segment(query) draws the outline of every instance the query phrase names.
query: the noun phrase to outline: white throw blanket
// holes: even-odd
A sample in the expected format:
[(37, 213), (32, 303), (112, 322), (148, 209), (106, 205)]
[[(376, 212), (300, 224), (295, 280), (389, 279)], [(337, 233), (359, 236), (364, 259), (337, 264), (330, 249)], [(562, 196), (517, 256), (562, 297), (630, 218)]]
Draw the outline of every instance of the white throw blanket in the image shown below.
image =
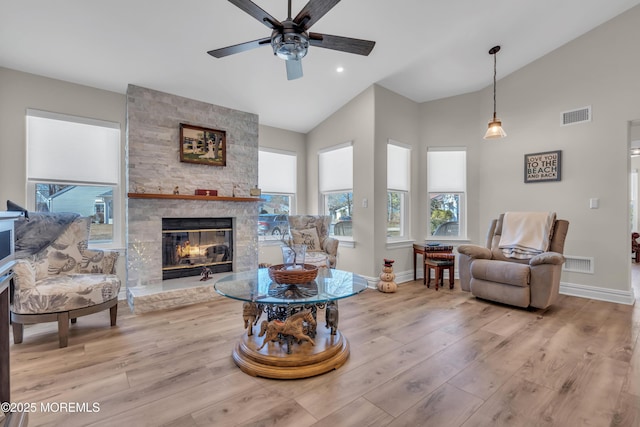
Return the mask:
[(556, 212), (506, 212), (504, 216), (500, 241), (499, 246), (505, 256), (510, 258), (529, 259), (536, 255), (548, 251), (550, 243), (550, 238), (556, 217)]

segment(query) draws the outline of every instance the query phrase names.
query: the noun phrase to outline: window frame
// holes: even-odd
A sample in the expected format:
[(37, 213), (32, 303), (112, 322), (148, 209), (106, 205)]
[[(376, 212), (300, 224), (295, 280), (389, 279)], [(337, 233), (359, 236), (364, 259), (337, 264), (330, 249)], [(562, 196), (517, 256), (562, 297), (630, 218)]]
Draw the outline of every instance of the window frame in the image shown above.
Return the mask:
[[(387, 143), (387, 199), (386, 238), (388, 243), (408, 240), (411, 234), (410, 225), (410, 203), (411, 181), (411, 163), (412, 147), (394, 140), (389, 139)], [(398, 236), (389, 236), (390, 193), (396, 193), (400, 194), (400, 208), (399, 206), (400, 232)], [(398, 164), (390, 164), (395, 160), (403, 163), (405, 176), (400, 181), (396, 180), (396, 184), (390, 183), (390, 172), (397, 169), (402, 166)], [(394, 159), (390, 153), (390, 146), (399, 149), (406, 150), (403, 154), (401, 159), (396, 158)]]
[[(462, 241), (467, 240), (467, 207), (466, 203), (467, 193), (467, 151), (466, 147), (428, 147), (427, 152), (427, 225), (426, 223), (427, 234), (426, 241)], [(432, 171), (430, 171), (430, 154), (435, 152), (464, 152), (464, 158), (463, 175), (462, 183), (458, 186), (433, 188), (430, 181), (429, 176)], [(432, 211), (431, 202), (432, 198), (438, 195), (448, 195), (455, 194), (459, 195), (458, 202), (458, 236), (434, 236), (433, 233), (437, 230), (432, 230), (431, 223)], [(451, 164), (446, 167), (451, 171)]]
[[(335, 145), (318, 151), (318, 181), (320, 201), (321, 211), (323, 215), (328, 215), (332, 217), (331, 224), (329, 232), (329, 236), (333, 237), (342, 242), (353, 242), (353, 211), (354, 207), (353, 184), (353, 142), (346, 142), (346, 143)], [(343, 187), (335, 185), (330, 188), (323, 188), (323, 177), (322, 156), (335, 151), (344, 149), (349, 147), (351, 156), (350, 175), (350, 179), (347, 179), (347, 184)], [(328, 207), (328, 197), (337, 194), (346, 194), (351, 193), (351, 206), (350, 219), (352, 227), (351, 235), (334, 235), (334, 227), (337, 222), (333, 223), (333, 217)]]
[[(274, 213), (274, 215), (295, 215), (297, 211), (296, 206), (297, 178), (298, 153), (292, 151), (275, 149), (264, 147), (259, 147), (258, 152), (259, 157), (261, 153), (268, 153), (271, 155), (277, 155), (293, 157), (294, 163), (293, 172), (292, 170), (293, 176), (289, 177), (289, 182), (293, 184), (291, 188), (292, 192), (275, 191), (271, 188), (260, 181), (260, 171), (265, 169), (263, 168), (259, 168), (258, 185), (261, 189), (263, 199), (266, 196), (280, 196), (289, 198), (289, 212), (285, 213)], [(258, 234), (258, 242), (270, 244), (279, 244), (282, 237), (276, 238), (270, 238), (270, 235), (262, 235)], [(258, 213), (258, 224), (259, 222), (260, 213)], [(259, 206), (260, 207), (265, 202), (261, 202)]]
[[(263, 198), (266, 196), (274, 196), (289, 197), (289, 212), (285, 213), (269, 213), (269, 215), (284, 215), (288, 218), (289, 215), (295, 215), (295, 194), (283, 193), (263, 192), (261, 197)], [(272, 234), (270, 235), (260, 234), (258, 231), (258, 238), (259, 242), (270, 243), (277, 243), (281, 242), (282, 238), (289, 232), (283, 234), (277, 238), (271, 238)], [(260, 221), (260, 215), (265, 215), (258, 212), (258, 224)], [(265, 202), (261, 202), (258, 207), (260, 207)]]
[[(26, 158), (28, 163), (30, 156), (29, 123), (30, 117), (54, 120), (76, 124), (102, 127), (117, 130), (117, 159), (113, 159), (117, 169), (114, 173), (114, 182), (104, 182), (97, 180), (93, 181), (89, 179), (82, 180), (35, 177), (30, 176), (28, 169), (26, 179), (27, 209), (35, 211), (36, 207), (36, 185), (41, 184), (45, 185), (52, 184), (59, 184), (73, 186), (82, 186), (103, 187), (112, 191), (112, 240), (89, 240), (89, 247), (99, 249), (121, 249), (123, 245), (122, 226), (123, 222), (122, 209), (122, 178), (121, 174), (122, 132), (120, 123), (66, 114), (45, 111), (34, 109), (27, 109), (25, 119)], [(69, 165), (76, 161), (73, 157), (69, 155)]]

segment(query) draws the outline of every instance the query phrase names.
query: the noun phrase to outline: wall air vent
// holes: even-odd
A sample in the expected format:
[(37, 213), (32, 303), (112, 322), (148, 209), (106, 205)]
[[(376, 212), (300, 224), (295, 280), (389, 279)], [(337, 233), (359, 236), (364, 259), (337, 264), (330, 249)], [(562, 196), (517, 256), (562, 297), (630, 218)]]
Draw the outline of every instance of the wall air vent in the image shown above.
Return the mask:
[(591, 121), (591, 106), (587, 106), (579, 109), (568, 111), (562, 113), (561, 126), (576, 124), (580, 123), (589, 122)]
[(589, 274), (594, 274), (594, 257), (565, 256), (565, 262), (563, 266), (563, 271), (572, 272), (584, 273)]

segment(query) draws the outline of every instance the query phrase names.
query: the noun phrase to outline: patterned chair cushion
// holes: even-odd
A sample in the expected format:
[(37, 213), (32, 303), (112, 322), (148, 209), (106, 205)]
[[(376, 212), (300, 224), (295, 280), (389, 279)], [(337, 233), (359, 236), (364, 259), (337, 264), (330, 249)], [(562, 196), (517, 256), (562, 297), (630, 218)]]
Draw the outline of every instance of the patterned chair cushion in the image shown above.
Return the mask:
[(294, 245), (295, 244), (303, 244), (307, 246), (306, 250), (310, 252), (322, 251), (322, 249), (316, 228), (308, 228), (310, 229), (298, 230), (291, 230)]
[(35, 287), (23, 287), (15, 289), (12, 311), (19, 314), (36, 314), (60, 312), (93, 306), (110, 300), (117, 297), (119, 292), (121, 283), (118, 277), (112, 274), (83, 274), (69, 273), (71, 274), (55, 275), (37, 282)]
[(34, 256), (30, 258), (36, 268), (36, 280), (42, 280), (50, 276), (69, 273), (114, 274), (115, 266), (118, 257), (118, 253), (114, 251), (92, 250), (87, 248), (89, 235), (90, 217), (81, 217), (73, 221), (63, 233), (52, 243)]

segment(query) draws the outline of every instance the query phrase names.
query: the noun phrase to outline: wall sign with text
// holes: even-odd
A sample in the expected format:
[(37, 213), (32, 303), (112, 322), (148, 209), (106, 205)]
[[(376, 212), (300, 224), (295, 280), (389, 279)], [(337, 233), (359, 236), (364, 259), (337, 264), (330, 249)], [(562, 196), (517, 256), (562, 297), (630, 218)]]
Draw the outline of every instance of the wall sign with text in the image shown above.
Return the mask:
[(524, 156), (524, 182), (526, 183), (550, 181), (561, 181), (561, 157), (562, 151), (558, 150), (559, 151), (554, 151), (526, 154)]

